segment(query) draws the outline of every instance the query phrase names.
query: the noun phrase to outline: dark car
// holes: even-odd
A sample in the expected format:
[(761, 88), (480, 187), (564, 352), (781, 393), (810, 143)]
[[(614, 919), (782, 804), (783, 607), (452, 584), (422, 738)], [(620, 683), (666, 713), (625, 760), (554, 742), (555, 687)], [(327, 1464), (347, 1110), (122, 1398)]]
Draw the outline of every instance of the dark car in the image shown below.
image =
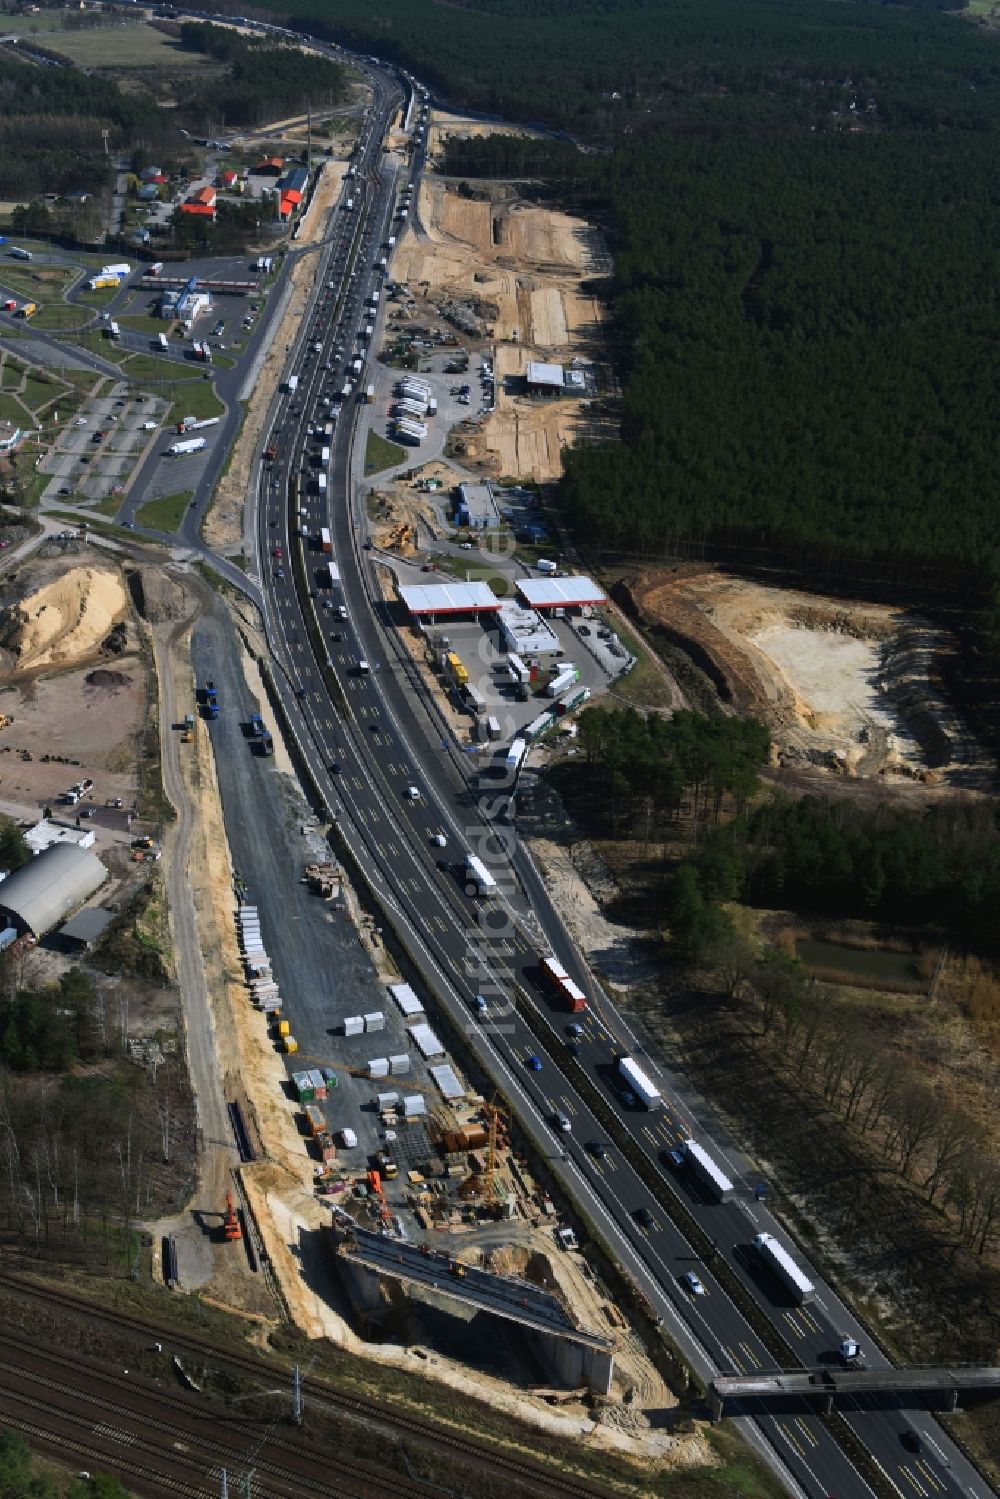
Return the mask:
[(651, 1229), (654, 1225), (653, 1215), (649, 1209), (644, 1207), (640, 1207), (633, 1211), (633, 1216), (636, 1222), (645, 1229)]
[(605, 1160), (608, 1156), (610, 1147), (606, 1142), (600, 1141), (592, 1141), (587, 1144), (586, 1148), (589, 1153), (598, 1160)]
[(341, 772), (340, 762), (334, 761), (330, 763), (329, 768), (330, 773), (334, 775), (339, 775)]

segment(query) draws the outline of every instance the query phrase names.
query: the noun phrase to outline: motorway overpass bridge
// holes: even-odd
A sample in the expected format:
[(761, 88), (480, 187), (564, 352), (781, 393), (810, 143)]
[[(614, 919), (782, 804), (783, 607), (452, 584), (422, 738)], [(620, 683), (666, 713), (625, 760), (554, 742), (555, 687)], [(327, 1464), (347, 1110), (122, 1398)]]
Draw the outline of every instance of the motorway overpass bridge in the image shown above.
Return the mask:
[(805, 1397), (815, 1402), (820, 1414), (830, 1414), (838, 1402), (848, 1397), (854, 1410), (867, 1406), (872, 1410), (883, 1408), (889, 1400), (897, 1408), (906, 1404), (954, 1411), (963, 1392), (1000, 1396), (1000, 1368), (966, 1366), (957, 1368), (826, 1369), (716, 1378), (709, 1387), (708, 1399), (712, 1417), (716, 1420), (727, 1414), (743, 1413), (745, 1401), (761, 1402), (772, 1411), (787, 1409)]
[(528, 1332), (533, 1344), (560, 1383), (574, 1389), (584, 1383), (597, 1393), (609, 1394), (613, 1370), (614, 1344), (609, 1338), (575, 1327), (559, 1299), (533, 1283), (490, 1273), (473, 1266), (463, 1265), (447, 1252), (403, 1242), (345, 1223), (332, 1228), (340, 1267), (357, 1308), (370, 1311), (381, 1305), (379, 1281), (384, 1277), (417, 1286), (461, 1304), (516, 1323)]

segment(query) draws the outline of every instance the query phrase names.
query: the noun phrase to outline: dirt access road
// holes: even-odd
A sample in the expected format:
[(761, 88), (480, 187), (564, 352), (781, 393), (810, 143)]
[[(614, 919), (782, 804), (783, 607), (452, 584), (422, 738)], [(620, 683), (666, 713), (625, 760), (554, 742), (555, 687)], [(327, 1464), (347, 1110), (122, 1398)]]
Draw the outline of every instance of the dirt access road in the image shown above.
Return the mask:
[[(163, 789), (178, 815), (164, 839), (165, 880), (177, 981), (181, 992), (188, 1068), (195, 1104), (199, 1137), (197, 1202), (216, 1214), (232, 1186), (232, 1172), (240, 1162), (228, 1115), (219, 1065), (213, 1011), (202, 955), (202, 939), (193, 896), (197, 880), (192, 868), (198, 812), (189, 795), (179, 761), (180, 753), (188, 750), (174, 726), (191, 710), (190, 685), (179, 679), (184, 645), (190, 636), (191, 621), (198, 611), (199, 586), (191, 585), (191, 614), (180, 622), (158, 624), (150, 627), (160, 694), (160, 730)], [(189, 1233), (189, 1210), (172, 1224), (159, 1225), (161, 1232), (176, 1232), (179, 1275), (185, 1287), (203, 1285), (214, 1273), (214, 1257), (208, 1236)]]

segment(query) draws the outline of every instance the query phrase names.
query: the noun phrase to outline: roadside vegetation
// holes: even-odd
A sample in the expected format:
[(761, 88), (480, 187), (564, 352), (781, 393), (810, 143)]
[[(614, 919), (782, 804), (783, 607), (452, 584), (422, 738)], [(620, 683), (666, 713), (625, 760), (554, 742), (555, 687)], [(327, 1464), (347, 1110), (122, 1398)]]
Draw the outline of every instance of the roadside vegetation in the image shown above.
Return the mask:
[(395, 467), (405, 462), (407, 455), (405, 449), (383, 438), (372, 429), (367, 436), (365, 459), (365, 475), (369, 476), (387, 469)]
[(192, 491), (181, 491), (149, 501), (137, 509), (135, 518), (138, 525), (161, 531), (175, 532), (179, 528), (193, 496)]
[(0, 1489), (5, 1499), (127, 1499), (128, 1492), (116, 1478), (109, 1474), (96, 1473), (86, 1478), (69, 1475), (65, 1470), (34, 1455), (25, 1439), (18, 1431), (0, 1429)]

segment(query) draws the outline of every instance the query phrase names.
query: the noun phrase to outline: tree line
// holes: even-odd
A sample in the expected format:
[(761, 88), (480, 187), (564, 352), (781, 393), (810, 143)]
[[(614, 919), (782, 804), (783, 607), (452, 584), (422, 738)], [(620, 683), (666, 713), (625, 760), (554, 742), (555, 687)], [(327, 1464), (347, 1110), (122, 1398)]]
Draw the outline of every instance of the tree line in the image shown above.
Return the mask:
[(765, 726), (753, 719), (682, 712), (667, 718), (630, 709), (594, 707), (579, 715), (579, 742), (586, 759), (588, 816), (606, 837), (640, 839), (647, 847), (684, 842), (688, 850), (678, 859), (660, 858), (658, 912), (676, 953), (697, 963), (733, 930), (724, 907), (734, 902), (800, 914), (855, 918), (943, 932), (987, 954), (997, 950), (996, 910), (1000, 907), (1000, 809), (992, 802), (949, 803), (916, 810), (882, 803), (874, 808), (841, 798), (760, 796), (759, 769), (767, 763), (771, 739)]
[(919, 811), (882, 804), (872, 808), (851, 801), (810, 796), (798, 799), (775, 795), (710, 832), (693, 859), (689, 878), (706, 901), (716, 905), (735, 900), (765, 908), (780, 907), (806, 916), (819, 913), (943, 931), (983, 952), (997, 950), (996, 912), (1000, 901), (1000, 817), (993, 803), (934, 805)]
[(111, 994), (79, 967), (71, 968), (54, 983), (34, 982), (31, 956), (16, 949), (0, 957), (0, 1235), (28, 1244), (33, 1251), (105, 1264), (105, 1269), (125, 1268), (135, 1249), (134, 1224), (173, 1202), (176, 1153), (192, 1151), (194, 1123), (183, 1061), (177, 1054), (155, 1048), (146, 1065), (138, 1065), (129, 1056), (129, 986), (123, 982)]
[(794, 1080), (795, 1089), (811, 1088), (894, 1171), (920, 1191), (927, 1204), (945, 1210), (962, 1246), (981, 1259), (993, 1252), (1000, 1238), (1000, 1171), (989, 1137), (979, 1122), (922, 1077), (900, 1067), (899, 1055), (889, 1045), (874, 1041), (869, 1026), (837, 1009), (825, 987), (810, 980), (798, 963), (772, 951), (762, 956), (750, 942), (732, 933), (713, 952), (708, 962), (730, 1002), (754, 1021), (753, 1037)]
[(181, 107), (188, 118), (223, 122), (227, 126), (255, 125), (288, 114), (336, 106), (347, 97), (344, 70), (327, 59), (254, 38), (209, 23), (185, 22), (180, 27), (181, 47), (213, 57), (226, 65), (227, 75), (206, 85), (193, 80), (182, 96)]
[(608, 224), (615, 256), (613, 349), (624, 378), (621, 442), (567, 451), (561, 495), (566, 522), (583, 544), (615, 552), (661, 555), (709, 545), (735, 557), (771, 556), (803, 572), (829, 570), (834, 560), (868, 559), (873, 577), (924, 580), (976, 579), (984, 597), (1000, 572), (1000, 545), (992, 520), (997, 496), (990, 407), (1000, 365), (992, 248), (1000, 235), (1000, 210), (993, 187), (994, 132), (990, 129), (923, 134), (906, 131), (704, 139), (654, 132), (603, 157), (585, 157), (564, 145), (498, 137), (449, 144), (446, 165), (461, 175), (551, 174), (557, 190)]
[(46, 68), (18, 62), (6, 55), (0, 58), (0, 197), (24, 201), (44, 192), (66, 193), (78, 190), (98, 194), (112, 179), (101, 133), (108, 128), (111, 147), (118, 148), (142, 132), (158, 135), (162, 126), (161, 113), (153, 101), (123, 94), (110, 79), (91, 77), (70, 66)]
[(99, 1472), (86, 1476), (66, 1476), (60, 1481), (50, 1472), (40, 1469), (38, 1461), (20, 1432), (0, 1428), (0, 1493), (4, 1499), (127, 1499), (128, 1492), (114, 1475)]
[(438, 5), (432, 0), (377, 0), (362, 9), (349, 0), (286, 0), (273, 8), (288, 15), (291, 26), (408, 64), (445, 99), (509, 118), (548, 124), (602, 144), (661, 121), (685, 129), (717, 130), (737, 119), (747, 124), (821, 120), (834, 101), (848, 109), (853, 89), (871, 90), (890, 118), (931, 122), (979, 118), (990, 106), (970, 90), (968, 82), (997, 77), (989, 45), (940, 11), (964, 6), (928, 0), (904, 7), (849, 0), (832, 10), (819, 0), (785, 0), (748, 7), (735, 0), (635, 0), (491, 0), (487, 3)]
[(726, 796), (740, 809), (758, 790), (758, 770), (768, 759), (770, 735), (758, 720), (681, 711), (668, 718), (653, 714), (645, 716), (634, 709), (587, 708), (579, 717), (579, 740), (591, 772), (590, 783), (602, 798), (613, 835), (640, 816), (650, 830), (675, 817), (687, 798), (694, 816), (718, 819)]

